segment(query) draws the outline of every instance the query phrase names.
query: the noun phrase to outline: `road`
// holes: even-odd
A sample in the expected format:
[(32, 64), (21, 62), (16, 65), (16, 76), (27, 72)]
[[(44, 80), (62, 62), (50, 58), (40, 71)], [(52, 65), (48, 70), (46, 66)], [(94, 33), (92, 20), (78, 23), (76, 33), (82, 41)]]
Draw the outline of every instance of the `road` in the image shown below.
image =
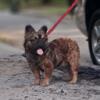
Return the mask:
[(49, 21), (44, 18), (43, 17), (41, 21), (41, 18), (38, 18), (38, 17), (34, 19), (35, 18), (25, 16), (21, 14), (19, 15), (14, 15), (7, 11), (2, 11), (4, 12), (0, 12), (0, 30), (2, 31), (6, 30), (10, 30), (13, 31), (19, 29), (17, 30), (22, 30), (25, 26), (25, 25), (29, 24), (33, 24), (35, 27), (39, 27), (42, 23), (44, 24), (48, 24), (46, 25), (50, 24), (50, 21)]
[[(88, 45), (86, 41), (86, 37), (82, 35), (80, 31), (77, 28), (74, 21), (70, 18), (66, 18), (56, 29), (49, 37), (50, 40), (60, 37), (69, 37), (75, 40), (76, 40), (79, 45), (81, 53), (80, 64), (79, 72), (79, 76), (77, 84), (74, 85), (68, 84), (64, 78), (66, 74), (67, 73), (65, 73), (61, 71), (55, 70), (53, 74), (53, 78), (51, 82), (51, 85), (47, 87), (33, 86), (32, 81), (34, 78), (28, 66), (26, 60), (20, 55), (23, 53), (23, 49), (19, 49), (11, 46), (0, 43), (0, 100), (49, 100), (99, 100), (100, 98), (100, 70), (99, 66), (97, 66), (93, 65), (90, 58), (88, 49)], [(13, 33), (16, 38), (16, 34), (20, 36), (16, 39), (20, 39), (16, 41), (20, 41), (23, 37), (24, 29), (25, 25), (27, 24), (31, 24), (38, 30), (40, 26), (45, 24), (49, 27), (53, 24), (57, 17), (50, 17), (36, 16), (36, 12), (35, 14), (34, 12), (32, 17), (24, 14), (17, 15), (13, 15), (7, 12), (0, 12), (0, 33), (4, 32), (12, 37)], [(22, 34), (20, 33), (21, 34), (18, 33), (14, 34), (15, 31), (18, 32), (23, 32)], [(19, 43), (22, 44), (22, 41)]]

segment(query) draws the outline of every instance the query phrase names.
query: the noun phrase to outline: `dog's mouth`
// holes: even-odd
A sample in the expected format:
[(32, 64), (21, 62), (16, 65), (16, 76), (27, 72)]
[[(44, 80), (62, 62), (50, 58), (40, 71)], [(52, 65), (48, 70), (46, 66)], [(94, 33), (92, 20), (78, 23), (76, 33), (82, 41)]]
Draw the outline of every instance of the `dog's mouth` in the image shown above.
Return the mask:
[(45, 53), (44, 52), (42, 48), (38, 48), (36, 51), (36, 53), (40, 56), (41, 56)]

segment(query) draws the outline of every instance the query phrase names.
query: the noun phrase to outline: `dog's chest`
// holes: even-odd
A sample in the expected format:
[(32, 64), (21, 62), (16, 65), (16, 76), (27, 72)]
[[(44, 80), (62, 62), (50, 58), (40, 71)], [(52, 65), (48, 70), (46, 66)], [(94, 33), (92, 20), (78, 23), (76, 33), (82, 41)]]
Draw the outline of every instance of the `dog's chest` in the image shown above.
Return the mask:
[(52, 48), (54, 49), (50, 48), (46, 55), (49, 60), (53, 63), (54, 67), (55, 67), (61, 64), (62, 62), (63, 64), (64, 59), (63, 61), (63, 56), (59, 49), (56, 49)]

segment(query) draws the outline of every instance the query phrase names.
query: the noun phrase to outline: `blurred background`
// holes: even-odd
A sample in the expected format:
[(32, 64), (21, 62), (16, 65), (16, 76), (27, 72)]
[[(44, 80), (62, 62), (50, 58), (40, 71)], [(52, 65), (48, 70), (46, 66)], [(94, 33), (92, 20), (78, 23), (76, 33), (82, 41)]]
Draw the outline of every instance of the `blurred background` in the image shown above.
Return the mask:
[(13, 13), (18, 12), (23, 9), (32, 9), (40, 7), (48, 6), (57, 7), (62, 6), (63, 8), (69, 5), (70, 5), (70, 3), (74, 0), (0, 0), (0, 9), (3, 10), (1, 9), (5, 9), (9, 8), (7, 9), (11, 8), (10, 9)]
[[(49, 27), (65, 12), (67, 8), (73, 1), (74, 0), (0, 0), (0, 42), (6, 43), (19, 48), (24, 48), (22, 47), (23, 43), (24, 33), (24, 29), (25, 25), (30, 24), (32, 24), (35, 29), (37, 30), (43, 25), (47, 25)], [(70, 26), (67, 26), (68, 24), (68, 20), (71, 18), (70, 15), (68, 15), (59, 26), (55, 31), (56, 34), (58, 30), (59, 33), (64, 31), (61, 30), (65, 30), (66, 32), (66, 27), (69, 29)], [(53, 36), (51, 37), (55, 37), (57, 36)], [(70, 21), (69, 23), (71, 23)]]

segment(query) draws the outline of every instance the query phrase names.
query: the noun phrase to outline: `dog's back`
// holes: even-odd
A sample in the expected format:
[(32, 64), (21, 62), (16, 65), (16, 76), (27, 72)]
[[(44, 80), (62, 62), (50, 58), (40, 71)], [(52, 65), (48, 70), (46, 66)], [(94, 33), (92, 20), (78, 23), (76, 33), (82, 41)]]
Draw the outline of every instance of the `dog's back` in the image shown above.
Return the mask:
[[(77, 66), (79, 62), (80, 54), (79, 48), (76, 42), (68, 38), (60, 38), (56, 39), (50, 42), (49, 47), (50, 51), (49, 49), (48, 56), (51, 57), (50, 60), (51, 58), (54, 63), (55, 65), (56, 66), (63, 62), (77, 62), (77, 64), (74, 64)], [(73, 61), (76, 60), (78, 61)]]

